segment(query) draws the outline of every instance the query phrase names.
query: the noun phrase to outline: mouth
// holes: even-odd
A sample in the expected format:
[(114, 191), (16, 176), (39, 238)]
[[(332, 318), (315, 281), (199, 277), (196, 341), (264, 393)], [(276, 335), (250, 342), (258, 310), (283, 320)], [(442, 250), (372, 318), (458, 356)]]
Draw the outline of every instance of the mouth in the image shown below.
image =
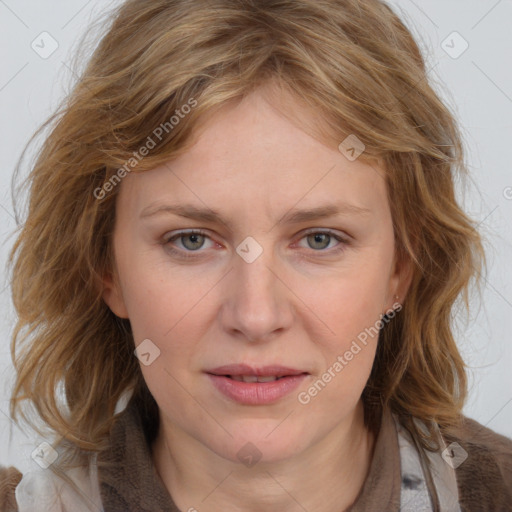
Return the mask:
[(229, 378), (233, 380), (241, 382), (251, 383), (260, 382), (258, 383), (271, 382), (282, 379), (290, 376), (289, 375), (279, 376), (268, 376), (246, 375), (220, 375)]
[(248, 405), (260, 405), (273, 403), (289, 394), (308, 376), (309, 372), (276, 365), (255, 368), (248, 365), (239, 364), (235, 365), (227, 365), (210, 370), (206, 372), (213, 384), (223, 395), (236, 402)]
[(279, 365), (270, 365), (259, 367), (254, 367), (244, 364), (229, 364), (206, 371), (206, 373), (217, 376), (227, 377), (237, 381), (248, 382), (270, 382), (287, 377), (295, 376), (305, 374), (309, 374), (309, 372)]

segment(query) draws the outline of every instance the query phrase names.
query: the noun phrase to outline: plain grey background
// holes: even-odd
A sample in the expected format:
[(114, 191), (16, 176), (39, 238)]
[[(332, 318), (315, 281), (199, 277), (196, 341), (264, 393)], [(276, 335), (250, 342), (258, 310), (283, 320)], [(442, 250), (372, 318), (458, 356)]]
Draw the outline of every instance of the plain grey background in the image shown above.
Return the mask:
[[(482, 303), (475, 302), (468, 323), (462, 317), (456, 321), (457, 342), (469, 367), (470, 396), (464, 413), (500, 433), (512, 437), (512, 276), (510, 268), (512, 260), (512, 174), (509, 154), (512, 143), (512, 33), (512, 0), (394, 0), (389, 3), (395, 7), (419, 40), (428, 61), (429, 77), (441, 95), (457, 114), (464, 134), (472, 178), (466, 191), (459, 189), (459, 197), (467, 212), (477, 221), (486, 241), (489, 263)], [(14, 167), (26, 142), (35, 130), (54, 110), (74, 78), (69, 63), (80, 38), (95, 17), (119, 2), (91, 0), (0, 0), (0, 110), (0, 234), (2, 241), (0, 256), (4, 264), (14, 240), (16, 227), (11, 196), (11, 179)], [(43, 439), (14, 427), (8, 416), (8, 399), (12, 381), (12, 367), (9, 347), (15, 315), (11, 301), (8, 277), (4, 269), (0, 298), (1, 311), (0, 366), (0, 464), (17, 466), (21, 471), (29, 471), (34, 464), (30, 454)]]

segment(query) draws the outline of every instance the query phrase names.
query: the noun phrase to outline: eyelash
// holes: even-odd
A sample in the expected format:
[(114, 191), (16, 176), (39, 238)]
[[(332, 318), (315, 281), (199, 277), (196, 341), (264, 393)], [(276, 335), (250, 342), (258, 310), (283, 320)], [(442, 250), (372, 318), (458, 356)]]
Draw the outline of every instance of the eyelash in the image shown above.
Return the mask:
[[(167, 251), (173, 255), (183, 259), (196, 259), (200, 254), (192, 254), (201, 252), (200, 249), (194, 251), (172, 248), (170, 243), (182, 237), (193, 235), (200, 235), (205, 237), (211, 239), (205, 231), (198, 228), (197, 230), (181, 231), (168, 238), (166, 238), (161, 242), (163, 246), (165, 246)], [(310, 249), (316, 253), (328, 253), (329, 256), (336, 255), (344, 251), (350, 243), (348, 239), (343, 237), (328, 229), (323, 230), (312, 230), (305, 233), (300, 239), (300, 240), (314, 234), (325, 234), (329, 235), (338, 241), (339, 245), (334, 248), (319, 250)]]

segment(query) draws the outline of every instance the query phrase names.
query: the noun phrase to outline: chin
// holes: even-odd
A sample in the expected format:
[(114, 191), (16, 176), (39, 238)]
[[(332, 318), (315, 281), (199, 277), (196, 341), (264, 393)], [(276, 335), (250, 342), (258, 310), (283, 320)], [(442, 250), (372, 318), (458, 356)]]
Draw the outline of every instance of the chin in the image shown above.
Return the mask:
[[(224, 436), (226, 442), (219, 444), (219, 438), (210, 439), (209, 448), (220, 456), (235, 463), (251, 467), (258, 464), (271, 463), (277, 463), (291, 458), (308, 448), (308, 438), (297, 431), (290, 432), (290, 424), (286, 425), (286, 421), (281, 424), (274, 420), (259, 421), (253, 420), (250, 422), (246, 421), (231, 428), (226, 426), (234, 437)], [(311, 426), (307, 429), (311, 432)]]

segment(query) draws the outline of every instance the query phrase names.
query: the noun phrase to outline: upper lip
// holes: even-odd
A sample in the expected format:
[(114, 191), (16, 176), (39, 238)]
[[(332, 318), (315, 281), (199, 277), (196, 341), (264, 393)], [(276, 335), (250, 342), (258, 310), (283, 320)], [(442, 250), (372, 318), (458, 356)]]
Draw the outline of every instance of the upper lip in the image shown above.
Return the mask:
[(254, 367), (244, 364), (230, 364), (221, 366), (206, 371), (208, 373), (216, 375), (245, 376), (274, 376), (278, 377), (303, 374), (308, 372), (279, 365), (271, 365), (260, 367)]

